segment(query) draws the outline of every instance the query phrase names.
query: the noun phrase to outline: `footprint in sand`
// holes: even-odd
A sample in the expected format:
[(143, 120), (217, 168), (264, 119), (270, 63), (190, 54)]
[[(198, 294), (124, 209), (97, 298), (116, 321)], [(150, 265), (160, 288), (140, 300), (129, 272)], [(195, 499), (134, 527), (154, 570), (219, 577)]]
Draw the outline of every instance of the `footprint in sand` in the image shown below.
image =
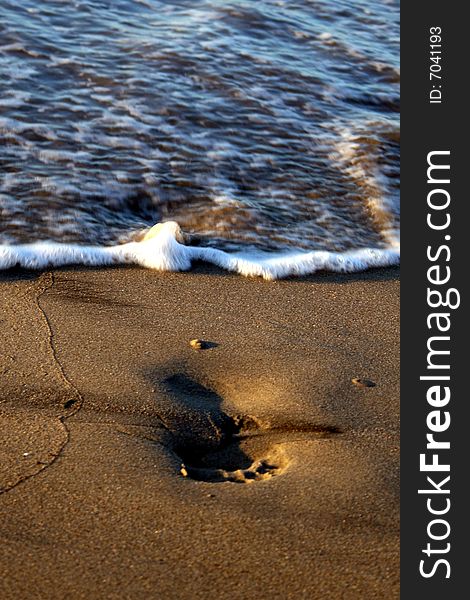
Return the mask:
[(216, 392), (202, 385), (182, 372), (168, 378), (163, 382), (165, 391), (171, 398), (176, 410), (165, 416), (165, 425), (171, 433), (172, 445), (171, 449), (182, 461), (181, 474), (194, 480), (210, 482), (230, 482), (249, 483), (268, 479), (282, 473), (288, 466), (289, 462), (284, 451), (285, 443), (302, 439), (306, 436), (319, 438), (340, 432), (336, 427), (316, 425), (309, 423), (282, 423), (272, 424), (260, 422), (256, 417), (248, 415), (229, 416), (221, 408), (223, 400)]

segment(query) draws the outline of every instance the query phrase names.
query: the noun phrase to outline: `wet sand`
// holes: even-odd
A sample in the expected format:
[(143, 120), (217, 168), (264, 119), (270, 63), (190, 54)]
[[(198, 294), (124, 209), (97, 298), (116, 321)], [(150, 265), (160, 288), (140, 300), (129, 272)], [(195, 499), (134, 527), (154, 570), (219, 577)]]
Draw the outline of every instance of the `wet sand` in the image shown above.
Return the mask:
[[(137, 268), (69, 269), (45, 273), (7, 272), (0, 276), (0, 296), (2, 327), (0, 417), (0, 592), (1, 598), (217, 599), (350, 599), (399, 598), (399, 286), (397, 269), (377, 270), (353, 276), (327, 274), (276, 282), (245, 278), (200, 266), (188, 274), (163, 274)], [(197, 351), (189, 345), (193, 337), (207, 341), (209, 347)]]

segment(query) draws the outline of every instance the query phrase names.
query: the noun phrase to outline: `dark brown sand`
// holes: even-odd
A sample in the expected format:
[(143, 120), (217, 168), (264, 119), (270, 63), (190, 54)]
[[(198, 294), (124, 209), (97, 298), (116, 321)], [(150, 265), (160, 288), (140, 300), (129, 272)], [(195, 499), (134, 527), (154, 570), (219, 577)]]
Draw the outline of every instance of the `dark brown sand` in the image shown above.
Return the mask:
[[(49, 273), (8, 272), (0, 280), (2, 346), (0, 362), (0, 597), (7, 599), (291, 599), (398, 599), (399, 577), (398, 519), (399, 367), (399, 287), (397, 270), (373, 271), (355, 276), (326, 275), (280, 282), (247, 279), (200, 267), (190, 274), (163, 274), (133, 268), (60, 270)], [(199, 351), (189, 345), (195, 337), (211, 344)]]

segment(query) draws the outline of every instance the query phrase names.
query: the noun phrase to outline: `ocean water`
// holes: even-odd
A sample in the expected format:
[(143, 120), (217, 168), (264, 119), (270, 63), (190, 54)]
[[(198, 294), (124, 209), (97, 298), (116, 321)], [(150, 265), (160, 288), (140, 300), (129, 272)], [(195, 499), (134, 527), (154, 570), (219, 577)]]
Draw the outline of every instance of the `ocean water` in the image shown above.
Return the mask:
[[(0, 267), (77, 263), (134, 262), (155, 268), (188, 268), (193, 260), (201, 258), (241, 272), (274, 277), (320, 269), (353, 270), (399, 262), (399, 3), (394, 0), (181, 0), (174, 2), (151, 0), (0, 0)], [(139, 242), (153, 224), (175, 220), (188, 236), (184, 247), (177, 227), (171, 224), (160, 229), (157, 236)]]

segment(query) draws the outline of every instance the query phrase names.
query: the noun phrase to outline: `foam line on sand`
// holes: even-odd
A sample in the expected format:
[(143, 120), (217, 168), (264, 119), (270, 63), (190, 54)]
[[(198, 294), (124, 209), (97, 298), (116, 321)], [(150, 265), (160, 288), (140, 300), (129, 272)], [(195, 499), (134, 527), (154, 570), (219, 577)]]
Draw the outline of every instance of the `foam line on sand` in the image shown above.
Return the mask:
[(386, 249), (366, 248), (343, 252), (315, 251), (296, 251), (272, 254), (257, 254), (229, 253), (214, 248), (190, 246), (184, 245), (185, 238), (178, 224), (174, 222), (164, 222), (152, 227), (141, 241), (108, 247), (102, 246), (85, 246), (48, 241), (19, 245), (0, 245), (0, 269), (6, 269), (18, 266), (30, 269), (38, 269), (76, 264), (92, 266), (103, 266), (115, 264), (133, 264), (160, 271), (188, 271), (194, 261), (204, 261), (234, 272), (247, 276), (260, 276), (266, 279), (277, 279), (295, 275), (308, 275), (320, 270), (339, 272), (358, 272), (369, 268), (390, 266), (399, 264), (400, 254), (398, 243)]

